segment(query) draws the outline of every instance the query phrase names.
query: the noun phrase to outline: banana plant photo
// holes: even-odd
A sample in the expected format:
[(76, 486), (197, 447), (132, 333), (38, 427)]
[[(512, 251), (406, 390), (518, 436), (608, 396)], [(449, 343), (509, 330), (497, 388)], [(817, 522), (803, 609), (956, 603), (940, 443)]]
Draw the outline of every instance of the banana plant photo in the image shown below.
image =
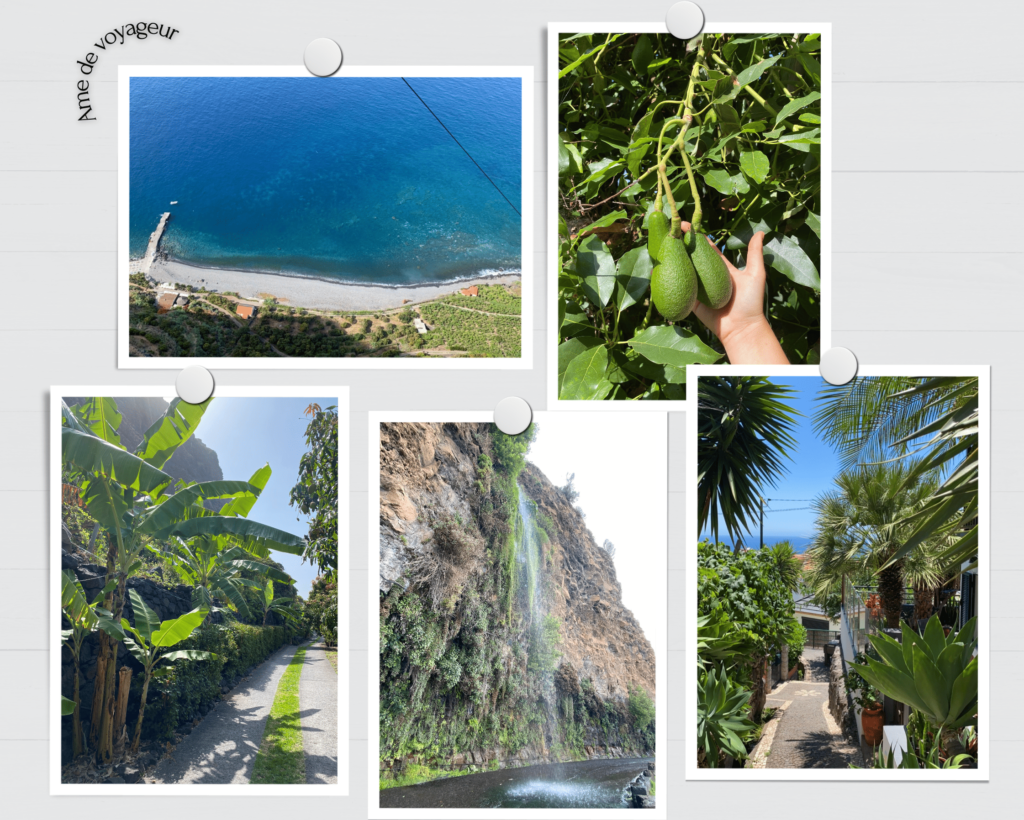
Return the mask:
[[(59, 748), (60, 768), (51, 774), (55, 794), (186, 793), (220, 794), (251, 784), (312, 786), (317, 794), (340, 794), (339, 675), (348, 674), (343, 651), (339, 653), (337, 591), (339, 584), (338, 537), (348, 520), (338, 489), (339, 465), (339, 413), (347, 430), (346, 398), (285, 392), (282, 396), (253, 396), (242, 390), (221, 387), (217, 396), (193, 405), (154, 387), (126, 397), (80, 388), (54, 388), (51, 422), (54, 540), (54, 627), (59, 626), (59, 658), (51, 672), (52, 743)], [(320, 601), (325, 584), (333, 591), (333, 618), (305, 607), (306, 599)]]
[(549, 104), (557, 119), (557, 212), (557, 312), (552, 311), (557, 337), (557, 394), (558, 400), (685, 400), (687, 367), (693, 364), (817, 364), (822, 346), (822, 300), (827, 281), (822, 272), (822, 238), (829, 203), (822, 170), (828, 133), (822, 107), (830, 79), (822, 69), (828, 29), (794, 34), (706, 32), (686, 42), (666, 33), (559, 33), (557, 43), (557, 99)]

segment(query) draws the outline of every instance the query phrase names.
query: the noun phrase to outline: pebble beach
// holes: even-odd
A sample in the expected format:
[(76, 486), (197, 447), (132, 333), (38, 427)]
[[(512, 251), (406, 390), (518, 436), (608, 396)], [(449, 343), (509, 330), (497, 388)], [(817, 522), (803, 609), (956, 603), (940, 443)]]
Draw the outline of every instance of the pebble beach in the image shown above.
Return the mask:
[(173, 260), (162, 260), (153, 262), (148, 275), (159, 283), (179, 283), (216, 292), (235, 292), (245, 299), (260, 301), (273, 297), (282, 305), (318, 310), (362, 311), (393, 309), (408, 303), (414, 304), (434, 300), (472, 285), (499, 284), (509, 285), (521, 281), (521, 274), (506, 274), (434, 284), (409, 286), (387, 286), (352, 284), (299, 276), (197, 267)]

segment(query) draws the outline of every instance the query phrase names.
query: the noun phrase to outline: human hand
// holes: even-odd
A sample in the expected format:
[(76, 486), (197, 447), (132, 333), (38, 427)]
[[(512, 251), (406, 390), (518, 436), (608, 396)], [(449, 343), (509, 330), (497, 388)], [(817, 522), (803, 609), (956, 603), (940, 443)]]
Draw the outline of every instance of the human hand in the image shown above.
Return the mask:
[[(749, 242), (746, 257), (746, 268), (738, 270), (705, 236), (700, 239), (709, 242), (724, 261), (733, 283), (733, 295), (729, 302), (721, 309), (713, 309), (699, 302), (694, 307), (695, 314), (721, 341), (732, 364), (789, 364), (763, 313), (763, 304), (766, 276), (763, 254), (764, 233), (758, 230)], [(689, 230), (689, 223), (681, 223)]]

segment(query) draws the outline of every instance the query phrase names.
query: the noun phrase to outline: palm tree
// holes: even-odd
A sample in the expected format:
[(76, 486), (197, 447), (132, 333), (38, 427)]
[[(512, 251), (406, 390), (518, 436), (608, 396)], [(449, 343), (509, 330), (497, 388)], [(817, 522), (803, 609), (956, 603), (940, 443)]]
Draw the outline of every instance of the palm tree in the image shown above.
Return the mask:
[(840, 474), (835, 480), (835, 488), (818, 497), (813, 503), (817, 516), (815, 539), (807, 552), (809, 567), (807, 581), (816, 594), (825, 595), (838, 589), (843, 577), (869, 571), (877, 574), (880, 602), (887, 627), (894, 628), (899, 625), (905, 583), (908, 579), (917, 586), (935, 587), (941, 580), (934, 543), (922, 544), (908, 554), (901, 550), (914, 525), (905, 520), (924, 505), (934, 492), (937, 482), (935, 478), (917, 477), (917, 481), (909, 481), (915, 474), (913, 465), (902, 462), (855, 467)]
[(785, 401), (794, 391), (761, 377), (733, 377), (702, 377), (698, 382), (698, 532), (710, 525), (713, 536), (717, 542), (720, 520), (733, 540), (749, 528), (748, 518), (759, 508), (762, 486), (773, 486), (785, 470), (784, 459), (791, 459), (790, 451), (796, 444), (792, 434), (798, 413)]
[(813, 427), (825, 441), (837, 447), (843, 466), (898, 457), (914, 461), (914, 470), (906, 479), (911, 484), (924, 475), (934, 474), (944, 478), (925, 506), (915, 512), (914, 526), (903, 546), (892, 555), (893, 562), (904, 557), (943, 528), (953, 515), (959, 519), (959, 536), (947, 539), (939, 557), (945, 571), (958, 571), (961, 563), (972, 558), (977, 551), (979, 382), (977, 378), (957, 377), (925, 378), (888, 377), (855, 379), (846, 385), (821, 388)]

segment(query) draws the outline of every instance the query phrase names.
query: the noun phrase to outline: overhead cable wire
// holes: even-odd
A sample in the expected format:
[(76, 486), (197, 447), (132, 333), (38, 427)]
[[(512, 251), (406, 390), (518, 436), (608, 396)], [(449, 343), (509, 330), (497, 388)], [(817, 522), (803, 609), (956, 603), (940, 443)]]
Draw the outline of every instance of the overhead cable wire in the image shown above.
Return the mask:
[(512, 208), (518, 216), (522, 216), (520, 212), (511, 201), (484, 170), (468, 151), (444, 124), (436, 114), (415, 90), (403, 76), (403, 81), (412, 92), (423, 105), (432, 115), (453, 140), (458, 145), (485, 177)]

